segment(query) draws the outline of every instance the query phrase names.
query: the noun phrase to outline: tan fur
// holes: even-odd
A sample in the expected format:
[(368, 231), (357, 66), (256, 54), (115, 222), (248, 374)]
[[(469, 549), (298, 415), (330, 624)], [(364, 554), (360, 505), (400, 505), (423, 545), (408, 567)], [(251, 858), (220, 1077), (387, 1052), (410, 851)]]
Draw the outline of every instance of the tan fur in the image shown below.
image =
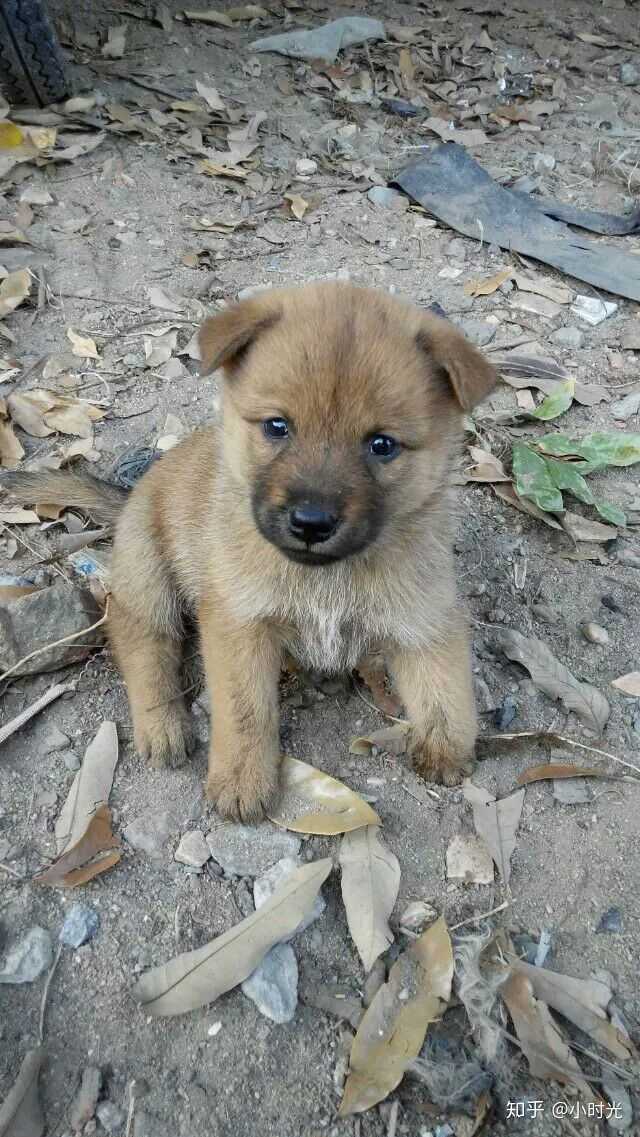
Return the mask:
[[(187, 712), (179, 693), (183, 613), (196, 614), (213, 709), (208, 791), (223, 816), (258, 821), (277, 794), (279, 757), (278, 678), (284, 650), (318, 671), (351, 668), (373, 647), (384, 649), (413, 727), (411, 747), (417, 769), (427, 778), (453, 783), (470, 767), (476, 730), (466, 626), (454, 594), (450, 466), (459, 441), (462, 415), (492, 388), (496, 376), (487, 361), (449, 324), (377, 291), (326, 284), (263, 294), (208, 320), (200, 333), (204, 370), (225, 366), (222, 421), (195, 433), (153, 466), (134, 489), (118, 521), (114, 548), (111, 639), (128, 687), (137, 748), (157, 765), (181, 762), (191, 746)], [(296, 563), (285, 555), (287, 503), (310, 492), (337, 506), (343, 523), (327, 545), (337, 559), (322, 565)], [(376, 431), (393, 435), (406, 445), (398, 459), (383, 466), (364, 461), (363, 440)], [(264, 438), (262, 420), (276, 415), (290, 419), (296, 430), (286, 446)], [(38, 499), (55, 500), (41, 488)]]

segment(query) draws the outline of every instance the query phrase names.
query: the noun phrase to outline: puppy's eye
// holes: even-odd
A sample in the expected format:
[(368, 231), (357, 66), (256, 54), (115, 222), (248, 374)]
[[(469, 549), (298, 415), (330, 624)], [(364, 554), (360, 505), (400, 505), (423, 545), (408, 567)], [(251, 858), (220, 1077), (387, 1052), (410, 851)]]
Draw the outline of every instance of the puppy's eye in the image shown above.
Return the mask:
[(266, 437), (270, 439), (278, 440), (285, 439), (289, 433), (289, 427), (287, 421), (281, 418), (271, 418), (263, 421), (263, 430)]
[(397, 457), (400, 452), (401, 446), (395, 439), (387, 435), (380, 434), (370, 438), (368, 442), (368, 450), (370, 455), (383, 462), (388, 462)]

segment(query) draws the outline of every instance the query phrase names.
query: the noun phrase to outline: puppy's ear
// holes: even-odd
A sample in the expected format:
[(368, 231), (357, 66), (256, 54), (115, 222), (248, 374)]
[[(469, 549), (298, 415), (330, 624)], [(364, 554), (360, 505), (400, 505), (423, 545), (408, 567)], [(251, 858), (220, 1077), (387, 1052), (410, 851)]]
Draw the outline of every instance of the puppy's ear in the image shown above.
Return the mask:
[(418, 344), (442, 370), (459, 404), (464, 411), (469, 411), (487, 396), (497, 383), (498, 375), (492, 365), (466, 338), (463, 333), (445, 320), (433, 315), (425, 314), (417, 338)]
[(241, 361), (242, 357), (259, 334), (275, 323), (281, 316), (276, 308), (268, 306), (261, 297), (244, 301), (230, 307), (218, 315), (208, 318), (201, 328), (198, 336), (202, 362), (201, 373), (205, 375), (221, 367), (231, 375)]

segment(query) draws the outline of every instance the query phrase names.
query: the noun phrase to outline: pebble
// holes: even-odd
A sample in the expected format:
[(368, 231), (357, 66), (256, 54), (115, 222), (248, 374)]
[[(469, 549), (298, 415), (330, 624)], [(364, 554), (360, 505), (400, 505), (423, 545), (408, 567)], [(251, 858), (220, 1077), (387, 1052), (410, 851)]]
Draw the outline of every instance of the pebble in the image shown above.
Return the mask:
[[(255, 880), (253, 886), (253, 899), (256, 910), (264, 904), (291, 873), (301, 866), (303, 862), (300, 857), (288, 856), (282, 858), (277, 862), (260, 877)], [(315, 899), (311, 910), (287, 939), (287, 941), (310, 926), (325, 911), (326, 903), (320, 891)]]
[(461, 329), (470, 341), (480, 347), (487, 345), (494, 338), (497, 329), (497, 325), (491, 325), (482, 320), (474, 319), (466, 319), (460, 322)]
[[(97, 620), (97, 608), (89, 592), (81, 589), (69, 589), (65, 581), (45, 588), (15, 600), (6, 601), (0, 604), (0, 665), (3, 671), (19, 663), (13, 674), (19, 676), (57, 670), (71, 663), (76, 663), (95, 650), (96, 637), (100, 638), (100, 630), (91, 632), (91, 646), (83, 646), (81, 637), (51, 649), (30, 659), (25, 659), (38, 644), (53, 643), (91, 626)], [(69, 739), (65, 736), (59, 748), (63, 749), (69, 745)]]
[(582, 347), (584, 343), (585, 335), (580, 329), (573, 326), (567, 326), (556, 329), (550, 336), (551, 341), (561, 346), (573, 349), (578, 349)]
[(200, 869), (211, 856), (211, 852), (203, 834), (199, 829), (193, 829), (182, 836), (174, 854), (174, 858), (177, 862)]
[(620, 65), (620, 80), (621, 84), (630, 86), (640, 83), (640, 70), (632, 63), (626, 62)]
[(580, 318), (591, 325), (596, 326), (615, 313), (618, 309), (617, 303), (602, 300), (598, 297), (579, 294), (575, 298), (574, 304), (571, 307), (571, 311)]
[(568, 805), (585, 804), (592, 801), (592, 795), (586, 779), (582, 778), (573, 778), (569, 779), (553, 779), (553, 798), (563, 804)]
[(70, 772), (74, 773), (79, 770), (81, 763), (80, 759), (74, 751), (68, 750), (61, 755), (64, 766)]
[(59, 935), (60, 942), (70, 947), (77, 948), (91, 939), (96, 933), (100, 925), (100, 919), (98, 913), (91, 907), (82, 903), (72, 905), (66, 916)]
[(146, 853), (153, 859), (162, 859), (164, 855), (166, 842), (176, 826), (175, 819), (167, 810), (159, 813), (150, 813), (134, 819), (124, 830), (124, 836), (129, 845), (133, 848)]
[(492, 857), (484, 841), (475, 835), (457, 835), (452, 838), (446, 852), (447, 880), (460, 880), (466, 883), (485, 884), (494, 883), (494, 870)]
[(629, 1093), (623, 1082), (613, 1073), (603, 1066), (602, 1075), (602, 1088), (612, 1105), (617, 1107), (614, 1114), (607, 1119), (607, 1128), (614, 1132), (623, 1132), (629, 1129), (633, 1120), (633, 1111)]
[(315, 174), (318, 169), (318, 164), (314, 159), (302, 158), (296, 161), (296, 173), (301, 176), (309, 176)]
[(502, 731), (507, 731), (517, 716), (518, 712), (518, 706), (515, 700), (511, 695), (506, 695), (501, 704), (495, 711), (493, 715), (493, 722), (497, 730)]
[(408, 905), (402, 914), (399, 922), (401, 928), (417, 933), (421, 932), (425, 927), (436, 919), (438, 914), (435, 908), (430, 904), (424, 901), (415, 901)]
[(208, 833), (206, 839), (212, 856), (227, 873), (255, 878), (265, 873), (267, 869), (284, 857), (289, 856), (295, 857), (299, 852), (301, 840), (267, 821), (258, 826), (226, 825)]
[(610, 642), (610, 638), (606, 629), (596, 623), (588, 621), (580, 625), (583, 636), (589, 642), (601, 645), (605, 645)]
[(374, 204), (383, 208), (398, 211), (407, 211), (409, 204), (409, 200), (407, 196), (392, 188), (383, 186), (373, 186), (368, 190), (367, 195), (368, 200)]
[(533, 165), (535, 172), (540, 174), (545, 172), (552, 171), (556, 165), (556, 161), (553, 155), (544, 153), (539, 153), (534, 156)]
[(125, 1119), (124, 1114), (112, 1101), (103, 1101), (96, 1107), (96, 1116), (98, 1120), (107, 1133), (114, 1136), (120, 1133), (124, 1125)]
[(558, 623), (558, 615), (549, 605), (542, 603), (538, 603), (533, 605), (532, 606), (532, 612), (536, 619), (544, 623), (551, 625)]
[(622, 915), (619, 908), (613, 907), (603, 913), (596, 929), (596, 934), (610, 933), (611, 934), (619, 934), (623, 932), (622, 921)]
[(52, 939), (49, 932), (36, 925), (28, 931), (22, 939), (18, 941), (7, 955), (4, 968), (0, 973), (0, 984), (19, 984), (33, 981), (51, 966), (53, 955)]
[(48, 754), (54, 752), (67, 750), (70, 745), (70, 738), (54, 724), (49, 729), (41, 748), (43, 754)]
[(90, 1066), (83, 1069), (81, 1084), (72, 1104), (70, 1114), (71, 1129), (75, 1132), (80, 1132), (83, 1128), (94, 1116), (102, 1082), (102, 1077), (100, 1069), (96, 1067)]
[(625, 421), (640, 412), (640, 390), (628, 395), (622, 399), (611, 403), (609, 408), (614, 418)]
[(297, 1006), (298, 968), (295, 954), (289, 944), (281, 943), (271, 948), (257, 968), (242, 984), (242, 992), (254, 1002), (261, 1014), (277, 1023), (284, 1023), (292, 1020)]
[(222, 1028), (222, 1021), (217, 1021), (210, 1025), (207, 1031), (207, 1036), (211, 1038), (216, 1037)]

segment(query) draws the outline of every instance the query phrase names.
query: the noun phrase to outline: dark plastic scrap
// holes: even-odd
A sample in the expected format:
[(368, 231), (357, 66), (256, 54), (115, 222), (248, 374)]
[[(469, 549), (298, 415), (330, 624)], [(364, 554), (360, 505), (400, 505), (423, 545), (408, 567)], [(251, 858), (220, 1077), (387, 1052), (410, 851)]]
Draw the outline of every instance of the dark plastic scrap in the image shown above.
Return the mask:
[(498, 185), (464, 148), (453, 142), (425, 148), (424, 156), (401, 171), (393, 183), (428, 210), (431, 214), (461, 233), (537, 259), (595, 287), (629, 299), (640, 300), (640, 257), (621, 251), (618, 247), (588, 240), (568, 227), (567, 222), (598, 233), (620, 236), (640, 231), (640, 210), (627, 217), (575, 209), (571, 206), (511, 191)]

